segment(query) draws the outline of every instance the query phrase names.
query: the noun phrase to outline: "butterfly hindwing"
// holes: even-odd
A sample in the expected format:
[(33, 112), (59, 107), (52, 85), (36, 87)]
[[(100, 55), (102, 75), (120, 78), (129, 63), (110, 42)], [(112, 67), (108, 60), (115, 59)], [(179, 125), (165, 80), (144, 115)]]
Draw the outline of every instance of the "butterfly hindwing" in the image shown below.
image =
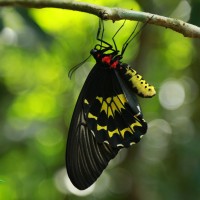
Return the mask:
[[(95, 136), (97, 142), (101, 143), (103, 142), (108, 144), (115, 148), (122, 147), (128, 147), (133, 144), (139, 142), (141, 136), (146, 133), (147, 125), (145, 121), (143, 120), (139, 104), (133, 92), (131, 93), (131, 97), (133, 101), (129, 102), (115, 73), (115, 69), (108, 69), (106, 70), (102, 68), (105, 71), (99, 74), (102, 76), (102, 80), (97, 83), (96, 95), (93, 99), (88, 91), (84, 100), (84, 104), (86, 112), (86, 121), (89, 128)], [(90, 86), (91, 90), (95, 86)], [(131, 106), (132, 103), (135, 106)]]

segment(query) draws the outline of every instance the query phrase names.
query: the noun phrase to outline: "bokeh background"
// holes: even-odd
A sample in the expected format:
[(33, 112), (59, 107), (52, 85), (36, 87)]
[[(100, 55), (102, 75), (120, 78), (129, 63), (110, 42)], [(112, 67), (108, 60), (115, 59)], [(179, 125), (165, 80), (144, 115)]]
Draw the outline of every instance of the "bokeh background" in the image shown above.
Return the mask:
[[(148, 133), (139, 144), (121, 152), (109, 165), (95, 184), (85, 191), (79, 191), (72, 186), (67, 176), (65, 165), (65, 152), (67, 135), (71, 117), (80, 90), (89, 71), (95, 63), (92, 57), (73, 74), (72, 81), (68, 77), (69, 70), (89, 56), (89, 52), (97, 42), (95, 38), (98, 26), (98, 17), (89, 14), (59, 9), (39, 9), (1, 8), (0, 13), (0, 199), (9, 200), (50, 200), (99, 199), (118, 200), (122, 199), (145, 200), (182, 200), (186, 199), (195, 200), (200, 198), (200, 102), (199, 90), (200, 80), (200, 58), (199, 54), (200, 44), (199, 39), (184, 38), (182, 35), (165, 28), (152, 25), (147, 25), (140, 35), (134, 39), (127, 49), (123, 61), (130, 64), (150, 83), (156, 87), (157, 95), (151, 99), (139, 99), (145, 118), (149, 125)], [(88, 2), (106, 6), (127, 8), (177, 18), (191, 23), (200, 26), (200, 1), (173, 0), (165, 1), (152, 0), (148, 1), (144, 0), (109, 1), (103, 0), (93, 1)], [(124, 27), (116, 37), (116, 41), (119, 50), (134, 27), (136, 23), (127, 21)], [(124, 21), (114, 23), (109, 21), (105, 23), (105, 40), (111, 42), (111, 37)]]

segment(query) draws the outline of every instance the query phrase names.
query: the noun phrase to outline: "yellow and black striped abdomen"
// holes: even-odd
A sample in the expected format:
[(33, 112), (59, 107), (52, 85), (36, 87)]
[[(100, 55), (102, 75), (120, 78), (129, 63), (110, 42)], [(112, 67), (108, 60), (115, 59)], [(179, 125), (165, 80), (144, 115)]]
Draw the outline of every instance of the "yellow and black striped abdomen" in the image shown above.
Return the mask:
[(124, 79), (128, 81), (128, 83), (134, 90), (138, 95), (142, 97), (147, 98), (153, 97), (156, 93), (154, 86), (153, 86), (149, 84), (143, 79), (141, 75), (140, 75), (132, 68), (128, 65), (123, 65), (121, 69), (120, 70), (121, 74), (124, 78)]

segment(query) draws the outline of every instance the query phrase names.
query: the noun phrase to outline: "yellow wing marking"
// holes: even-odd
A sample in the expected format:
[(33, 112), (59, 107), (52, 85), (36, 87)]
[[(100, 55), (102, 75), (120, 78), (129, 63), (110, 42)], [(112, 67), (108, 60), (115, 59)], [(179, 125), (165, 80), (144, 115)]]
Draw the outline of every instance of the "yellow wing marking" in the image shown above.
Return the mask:
[(110, 138), (113, 137), (114, 133), (115, 134), (121, 135), (120, 134), (118, 129), (113, 130), (115, 131), (108, 131), (109, 136)]
[(106, 101), (109, 105), (112, 99), (111, 97), (108, 97), (106, 100)]
[(98, 97), (97, 95), (96, 99), (100, 101), (101, 104), (103, 102), (103, 98), (102, 97)]
[(142, 126), (141, 123), (140, 124), (137, 120), (134, 124), (133, 122), (130, 127), (132, 127), (130, 128), (134, 130), (135, 125), (136, 126), (140, 126), (141, 127)]
[(106, 115), (108, 112), (108, 104), (104, 101), (103, 100), (102, 106), (100, 112), (105, 111)]
[(107, 126), (102, 126), (98, 124), (97, 125), (97, 131), (99, 131), (103, 129), (103, 130), (107, 130)]
[(133, 134), (133, 133), (130, 127), (127, 127), (123, 129), (120, 131), (122, 137), (124, 138), (125, 132), (129, 132)]
[(125, 128), (120, 131), (123, 138), (124, 138), (125, 132), (130, 132), (128, 133), (134, 134), (135, 130), (134, 132), (134, 127), (137, 126), (141, 126), (139, 127), (143, 126), (137, 121), (133, 123), (130, 125), (130, 127)]
[[(119, 129), (116, 129), (112, 131), (108, 131), (109, 136), (110, 138), (113, 137), (114, 134), (116, 134), (120, 135), (124, 138), (125, 133), (128, 132), (132, 134), (134, 134), (134, 127), (137, 126), (142, 126), (137, 120), (136, 122), (130, 125), (130, 127), (127, 127), (119, 131)], [(107, 126), (103, 126), (97, 125), (97, 130), (101, 130), (102, 129), (107, 130)]]
[(102, 97), (98, 97), (97, 95), (96, 99), (102, 104), (100, 112), (103, 112), (104, 111), (108, 117), (109, 118), (110, 116), (114, 118), (114, 115), (116, 111), (121, 112), (122, 109), (125, 109), (124, 104), (127, 102), (125, 96), (123, 94), (119, 94), (119, 95), (113, 97), (109, 97), (104, 100), (103, 99)]
[(97, 120), (97, 117), (94, 115), (90, 113), (88, 113), (88, 118), (91, 118)]
[(109, 108), (111, 109), (109, 109), (110, 113), (109, 111), (108, 115), (108, 116), (112, 116), (113, 115), (109, 115), (110, 114), (117, 112), (116, 111), (120, 112), (120, 111), (114, 102), (112, 102)]
[(84, 99), (84, 103), (89, 105), (89, 103), (87, 99)]

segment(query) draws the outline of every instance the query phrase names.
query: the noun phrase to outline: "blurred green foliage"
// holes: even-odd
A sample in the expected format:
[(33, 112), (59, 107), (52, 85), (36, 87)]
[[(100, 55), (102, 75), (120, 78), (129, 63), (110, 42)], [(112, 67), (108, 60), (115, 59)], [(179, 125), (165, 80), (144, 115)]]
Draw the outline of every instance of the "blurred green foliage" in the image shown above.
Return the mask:
[[(66, 174), (65, 165), (65, 147), (70, 120), (76, 100), (85, 79), (94, 62), (92, 58), (73, 74), (72, 81), (68, 77), (68, 70), (85, 59), (96, 43), (95, 37), (98, 25), (97, 17), (84, 13), (58, 9), (33, 9), (5, 8), (0, 10), (0, 149), (0, 199), (11, 200), (43, 200), (80, 199), (102, 199), (117, 200), (121, 199), (148, 200), (170, 200), (198, 199), (200, 195), (200, 151), (199, 144), (200, 112), (199, 95), (200, 73), (199, 40), (190, 39), (170, 30), (158, 27), (149, 24), (129, 46), (124, 57), (124, 62), (131, 64), (149, 82), (155, 85), (158, 95), (152, 99), (140, 99), (145, 119), (150, 123), (148, 133), (139, 144), (127, 150), (122, 150), (117, 158), (113, 160), (94, 186), (83, 192), (74, 189), (70, 184)], [(151, 12), (186, 20), (199, 26), (199, 15), (200, 3), (196, 1), (168, 1), (164, 2), (139, 0), (117, 1), (86, 1), (106, 6), (126, 8)], [(135, 26), (135, 22), (126, 22), (125, 26), (116, 37), (117, 46), (120, 48)], [(113, 23), (109, 21), (105, 23), (105, 40), (111, 42), (111, 38), (122, 22)]]

